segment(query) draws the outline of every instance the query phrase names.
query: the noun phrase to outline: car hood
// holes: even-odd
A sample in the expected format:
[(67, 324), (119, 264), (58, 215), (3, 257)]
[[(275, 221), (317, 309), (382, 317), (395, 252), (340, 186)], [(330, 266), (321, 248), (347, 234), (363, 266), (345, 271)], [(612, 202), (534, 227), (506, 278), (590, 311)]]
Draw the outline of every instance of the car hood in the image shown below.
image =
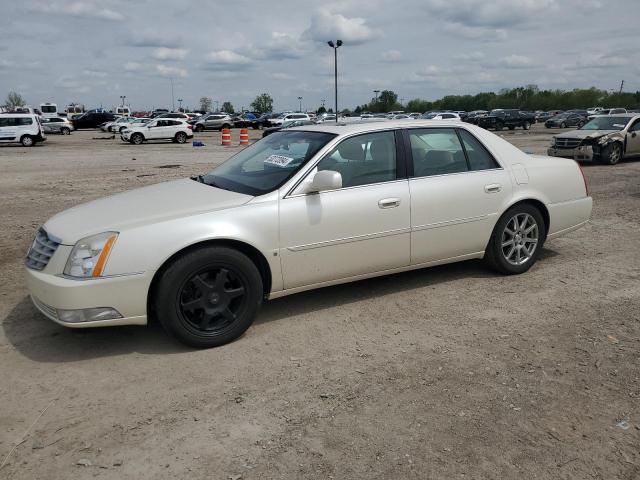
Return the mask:
[(596, 138), (605, 135), (611, 134), (616, 132), (616, 130), (575, 130), (570, 132), (562, 133), (556, 137), (569, 138), (583, 139), (590, 138)]
[(251, 200), (251, 196), (212, 187), (190, 179), (183, 179), (153, 185), (125, 192), (80, 205), (57, 214), (45, 223), (44, 228), (47, 232), (61, 240), (63, 244), (70, 245), (87, 236), (107, 231), (120, 231), (138, 226), (242, 205)]

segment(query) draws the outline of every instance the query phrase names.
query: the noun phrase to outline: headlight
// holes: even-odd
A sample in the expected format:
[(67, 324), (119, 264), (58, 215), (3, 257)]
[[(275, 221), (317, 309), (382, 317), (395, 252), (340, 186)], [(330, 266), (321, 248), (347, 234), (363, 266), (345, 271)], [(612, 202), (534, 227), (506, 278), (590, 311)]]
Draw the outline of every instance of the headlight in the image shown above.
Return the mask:
[(72, 250), (64, 270), (64, 274), (72, 277), (81, 278), (101, 277), (103, 271), (110, 253), (118, 236), (118, 232), (105, 232), (97, 235), (84, 238), (76, 243)]
[(551, 146), (555, 146), (556, 144), (556, 137), (554, 137), (556, 136), (552, 137), (551, 142)]

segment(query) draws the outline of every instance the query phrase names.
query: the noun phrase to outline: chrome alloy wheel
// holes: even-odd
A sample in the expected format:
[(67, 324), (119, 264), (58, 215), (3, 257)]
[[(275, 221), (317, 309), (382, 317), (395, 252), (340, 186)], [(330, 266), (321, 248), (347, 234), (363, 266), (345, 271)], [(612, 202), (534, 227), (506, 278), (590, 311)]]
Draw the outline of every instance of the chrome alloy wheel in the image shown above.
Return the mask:
[(534, 217), (527, 213), (518, 213), (508, 221), (502, 234), (501, 245), (501, 250), (503, 255), (507, 262), (513, 265), (522, 265), (528, 262), (533, 255), (537, 247), (539, 239), (539, 230), (538, 225)]

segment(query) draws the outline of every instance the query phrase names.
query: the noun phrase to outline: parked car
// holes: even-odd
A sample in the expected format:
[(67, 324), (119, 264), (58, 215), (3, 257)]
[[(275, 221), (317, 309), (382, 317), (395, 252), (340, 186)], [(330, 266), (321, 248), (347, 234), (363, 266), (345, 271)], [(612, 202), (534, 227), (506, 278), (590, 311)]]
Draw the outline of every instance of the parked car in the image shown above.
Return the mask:
[(227, 114), (219, 113), (212, 113), (210, 114), (204, 115), (196, 121), (193, 128), (197, 132), (201, 132), (208, 129), (214, 129), (219, 130), (232, 128), (233, 124), (233, 118)]
[(42, 126), (44, 133), (57, 133), (65, 135), (69, 135), (74, 129), (73, 123), (67, 118), (59, 117), (46, 117), (41, 119)]
[(604, 110), (603, 107), (591, 107), (586, 110), (588, 115), (596, 115), (603, 111)]
[(582, 161), (592, 161), (612, 165), (617, 164), (621, 159), (635, 157), (640, 155), (640, 115), (636, 114), (599, 115), (587, 123), (580, 129), (564, 133), (553, 137), (551, 146), (548, 150), (548, 155), (552, 156), (570, 158)]
[[(336, 121), (336, 115), (334, 114), (324, 114), (316, 118), (316, 123), (322, 123), (331, 122), (335, 123)], [(385, 117), (386, 119), (386, 114)]]
[(233, 126), (237, 128), (249, 128), (258, 129), (259, 125), (257, 121), (258, 117), (250, 112), (245, 112), (241, 114), (233, 117)]
[(75, 129), (77, 130), (82, 129), (86, 129), (97, 128), (101, 124), (107, 122), (114, 121), (117, 117), (111, 113), (103, 111), (88, 111), (81, 115), (73, 117), (71, 120)]
[(475, 124), (486, 129), (493, 129), (500, 131), (506, 127), (512, 130), (518, 127), (528, 130), (535, 121), (533, 114), (515, 109), (499, 109), (495, 110), (492, 110), (487, 116), (477, 117)]
[(37, 143), (46, 141), (46, 135), (41, 125), (39, 116), (32, 113), (27, 114), (17, 113), (2, 113), (0, 116), (0, 143), (20, 143), (26, 147), (30, 147), (36, 145)]
[(476, 124), (477, 120), (477, 118), (482, 116), (486, 116), (489, 112), (485, 110), (476, 110), (474, 111), (468, 112), (467, 116), (464, 119), (464, 121), (469, 123)]
[(536, 123), (543, 123), (552, 118), (558, 115), (558, 114), (548, 111), (550, 112), (543, 112), (536, 114), (534, 118)]
[(420, 118), (430, 120), (461, 120), (458, 114), (451, 112), (430, 112), (422, 115)]
[(100, 130), (107, 132), (118, 132), (121, 126), (123, 126), (127, 124), (131, 121), (132, 117), (119, 117), (114, 120), (110, 122), (106, 122), (100, 125)]
[(278, 131), (290, 128), (302, 126), (313, 125), (316, 123), (310, 120), (309, 120), (290, 120), (279, 126), (271, 127), (264, 130), (262, 136), (263, 138), (269, 135)]
[(132, 144), (139, 145), (146, 141), (154, 140), (170, 140), (176, 143), (184, 143), (189, 139), (193, 137), (192, 126), (180, 119), (175, 119), (157, 118), (140, 125), (133, 125), (121, 132), (121, 139)]
[(285, 122), (291, 120), (310, 120), (309, 114), (304, 113), (285, 113), (275, 118), (269, 119), (270, 126), (277, 126), (281, 125)]
[(262, 128), (267, 128), (271, 126), (269, 122), (271, 118), (274, 118), (278, 116), (278, 114), (272, 113), (265, 113), (258, 117), (259, 118), (255, 121), (259, 129)]
[(159, 109), (154, 109), (151, 114), (151, 118), (155, 118), (156, 117), (170, 112), (169, 111), (168, 109), (163, 109), (157, 108)]
[[(435, 121), (425, 122), (388, 121), (375, 123), (327, 124), (292, 128), (272, 134), (244, 149), (208, 174), (149, 186), (74, 207), (49, 219), (39, 230), (26, 259), (26, 282), (35, 307), (54, 322), (76, 328), (147, 323), (150, 317), (157, 318), (167, 332), (187, 344), (198, 347), (214, 347), (237, 339), (253, 323), (263, 300), (330, 285), (468, 259), (483, 258), (496, 270), (505, 274), (523, 274), (539, 259), (544, 243), (585, 225), (593, 208), (580, 167), (572, 160), (527, 155), (491, 132), (460, 122)], [(404, 137), (408, 150), (395, 143)]]
[(627, 113), (627, 110), (624, 108), (607, 108), (609, 109), (604, 109), (602, 110), (596, 114), (590, 115), (588, 116), (588, 120), (591, 120), (597, 116), (602, 115), (616, 115), (620, 114)]
[(143, 118), (145, 117), (137, 118), (129, 117), (127, 121), (112, 125), (112, 131), (115, 132), (121, 133), (125, 130), (134, 127), (141, 126), (145, 124), (151, 120), (151, 118)]
[(559, 128), (576, 127), (580, 128), (588, 121), (586, 113), (570, 112), (566, 112), (555, 116), (545, 121), (545, 128)]
[(60, 117), (58, 113), (57, 106), (57, 104), (53, 103), (41, 103), (40, 106), (41, 117), (46, 118)]
[(192, 120), (191, 119), (191, 118), (188, 114), (180, 112), (169, 112), (167, 113), (163, 113), (156, 116), (153, 118), (163, 118), (176, 119), (180, 119), (186, 121)]

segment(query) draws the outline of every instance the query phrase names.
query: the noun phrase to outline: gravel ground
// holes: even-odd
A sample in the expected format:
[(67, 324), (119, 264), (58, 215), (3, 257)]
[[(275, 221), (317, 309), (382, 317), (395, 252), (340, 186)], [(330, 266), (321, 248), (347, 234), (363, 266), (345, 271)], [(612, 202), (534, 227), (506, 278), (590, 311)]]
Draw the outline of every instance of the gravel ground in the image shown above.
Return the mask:
[[(424, 479), (428, 478), (555, 479), (640, 479), (640, 162), (584, 167), (595, 206), (589, 226), (547, 244), (539, 263), (523, 276), (502, 277), (473, 261), (322, 289), (268, 302), (256, 322), (240, 340), (215, 350), (191, 350), (169, 340), (157, 325), (75, 331), (58, 326), (37, 313), (28, 300), (22, 274), (22, 259), (38, 226), (56, 212), (107, 194), (207, 171), (239, 148), (219, 147), (217, 132), (198, 135), (208, 146), (161, 144), (130, 146), (99, 132), (81, 131), (66, 137), (50, 135), (46, 144), (29, 149), (0, 145), (0, 205), (0, 378), (0, 445), (1, 477), (9, 479), (129, 478), (178, 479)], [(501, 135), (527, 152), (544, 153), (551, 135), (538, 125), (529, 132), (506, 132)]]

